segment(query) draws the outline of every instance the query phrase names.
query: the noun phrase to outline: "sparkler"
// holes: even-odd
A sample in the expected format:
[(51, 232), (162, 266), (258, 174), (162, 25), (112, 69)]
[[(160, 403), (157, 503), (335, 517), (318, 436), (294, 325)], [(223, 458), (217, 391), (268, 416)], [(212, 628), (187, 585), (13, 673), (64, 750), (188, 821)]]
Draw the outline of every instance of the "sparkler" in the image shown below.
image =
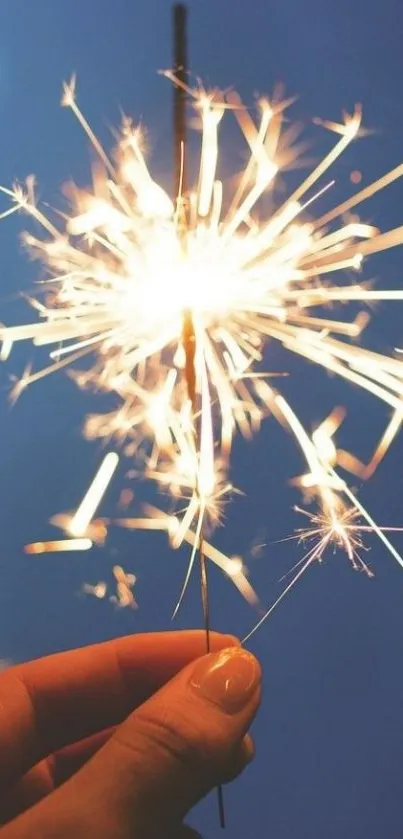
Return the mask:
[[(124, 119), (113, 159), (109, 158), (76, 102), (75, 79), (64, 86), (62, 104), (72, 110), (100, 158), (89, 191), (71, 187), (71, 210), (66, 216), (47, 214), (36, 204), (33, 181), (2, 190), (14, 203), (5, 213), (23, 210), (44, 228), (44, 238), (28, 234), (24, 238), (31, 253), (40, 258), (47, 271), (37, 299), (31, 301), (40, 318), (35, 323), (0, 328), (4, 359), (16, 341), (25, 340), (50, 348), (50, 366), (37, 372), (26, 370), (13, 395), (40, 377), (86, 357), (90, 363), (72, 372), (79, 386), (114, 392), (120, 406), (110, 414), (86, 418), (86, 436), (121, 441), (126, 454), (136, 459), (140, 473), (158, 483), (177, 504), (173, 514), (155, 513), (138, 520), (148, 529), (164, 527), (174, 548), (187, 541), (192, 547), (191, 567), (204, 530), (220, 522), (224, 503), (233, 490), (226, 476), (235, 431), (251, 437), (269, 412), (292, 432), (305, 457), (308, 471), (294, 482), (319, 506), (310, 530), (317, 542), (293, 582), (331, 542), (343, 547), (352, 562), (357, 564), (357, 510), (402, 565), (401, 558), (334, 469), (338, 466), (364, 478), (372, 474), (399, 431), (403, 416), (403, 361), (398, 357), (383, 355), (361, 344), (369, 314), (362, 309), (376, 301), (402, 301), (403, 291), (381, 291), (354, 280), (366, 257), (403, 243), (403, 226), (384, 232), (359, 220), (351, 211), (403, 175), (403, 163), (316, 219), (311, 215), (314, 202), (332, 188), (326, 173), (360, 132), (362, 110), (358, 107), (340, 123), (320, 123), (338, 137), (332, 148), (282, 206), (264, 216), (265, 195), (275, 185), (278, 172), (298, 155), (283, 128), (286, 101), (261, 99), (251, 114), (235, 94), (189, 88), (184, 80), (165, 73), (193, 102), (203, 130), (197, 186), (175, 201), (152, 178), (146, 163), (142, 130)], [(367, 466), (350, 453), (338, 450), (331, 438), (341, 416), (337, 416), (311, 439), (277, 386), (271, 387), (261, 363), (270, 361), (270, 346), (274, 344), (373, 394), (392, 414)], [(219, 177), (219, 131), (223, 118), (236, 120), (250, 153), (233, 194), (227, 194)], [(241, 565), (221, 558), (221, 566), (248, 599), (257, 602)], [(72, 536), (85, 536), (98, 500), (79, 526), (67, 528)], [(206, 556), (216, 562), (213, 547), (204, 542)], [(183, 185), (186, 148), (182, 148), (182, 176), (176, 180)]]

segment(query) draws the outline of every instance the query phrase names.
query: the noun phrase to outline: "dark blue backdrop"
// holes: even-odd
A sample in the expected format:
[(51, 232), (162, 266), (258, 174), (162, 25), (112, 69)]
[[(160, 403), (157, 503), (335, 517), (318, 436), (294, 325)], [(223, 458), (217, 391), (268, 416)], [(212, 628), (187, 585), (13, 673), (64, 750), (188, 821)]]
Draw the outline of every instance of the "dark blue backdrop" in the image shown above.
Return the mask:
[[(229, 837), (264, 837), (314, 839), (401, 837), (403, 821), (401, 794), (403, 746), (402, 724), (403, 573), (379, 544), (371, 543), (370, 562), (377, 576), (372, 580), (351, 571), (344, 556), (329, 556), (323, 567), (314, 567), (250, 645), (264, 665), (264, 702), (254, 729), (258, 750), (253, 767), (226, 793)], [(32, 387), (11, 411), (6, 401), (9, 371), (20, 373), (31, 350), (21, 347), (2, 370), (0, 478), (1, 522), (0, 655), (16, 661), (126, 633), (170, 626), (170, 611), (186, 561), (186, 553), (170, 555), (162, 538), (115, 533), (109, 547), (86, 554), (33, 559), (22, 555), (21, 545), (52, 533), (46, 523), (52, 513), (75, 506), (102, 456), (99, 448), (83, 442), (79, 433), (84, 412), (96, 409), (94, 398), (79, 393), (66, 376), (53, 377)], [(87, 145), (70, 113), (58, 110), (61, 82), (77, 71), (80, 103), (105, 142), (109, 142), (109, 127), (119, 120), (120, 107), (148, 125), (155, 172), (165, 178), (170, 169), (170, 88), (155, 70), (170, 66), (170, 4), (165, 0), (148, 0), (143, 4), (129, 0), (70, 0), (69, 4), (42, 0), (2, 0), (0, 11), (0, 183), (36, 172), (41, 197), (56, 203), (59, 184), (71, 177), (85, 183), (89, 176)], [(235, 85), (249, 102), (256, 92), (269, 92), (277, 80), (284, 81), (289, 92), (301, 94), (293, 113), (307, 122), (314, 114), (337, 120), (342, 108), (363, 102), (366, 125), (379, 130), (352, 147), (337, 168), (336, 195), (350, 192), (349, 171), (360, 168), (365, 184), (403, 159), (402, 60), (401, 41), (403, 10), (399, 0), (338, 0), (285, 0), (281, 3), (191, 0), (190, 47), (194, 72), (213, 85)], [(289, 507), (296, 500), (284, 481), (302, 467), (289, 439), (271, 420), (254, 444), (236, 443), (233, 479), (247, 493), (229, 512), (227, 527), (216, 538), (225, 550), (249, 555), (252, 580), (266, 603), (279, 592), (278, 578), (301, 556), (295, 543), (272, 544), (289, 533), (297, 523)], [(367, 457), (386, 414), (368, 397), (355, 394), (312, 368), (293, 361), (286, 363), (295, 376), (284, 385), (308, 426), (320, 421), (334, 404), (345, 401), (350, 411), (341, 442)], [(2, 321), (14, 322), (28, 314), (14, 292), (30, 286), (38, 271), (20, 252), (17, 239), (23, 220), (14, 218), (0, 224)], [(361, 497), (382, 524), (402, 523), (402, 442), (397, 443)], [(109, 576), (114, 550), (123, 565), (138, 574), (139, 612), (115, 612), (109, 603), (79, 596), (81, 584)], [(215, 626), (240, 634), (249, 629), (255, 619), (226, 581), (213, 572), (212, 607)], [(403, 185), (396, 185), (363, 209), (364, 217), (384, 228), (402, 222)], [(401, 308), (380, 306), (377, 321), (371, 333), (375, 345), (389, 350), (402, 340)], [(401, 250), (366, 264), (365, 274), (393, 287), (401, 283)], [(214, 799), (202, 805), (194, 821), (209, 837), (219, 836)], [(178, 625), (201, 624), (197, 585), (192, 587)], [(319, 129), (309, 129), (318, 156), (328, 147), (329, 137)], [(255, 539), (269, 543), (259, 558), (250, 557)], [(102, 511), (112, 510), (118, 489), (111, 489)]]

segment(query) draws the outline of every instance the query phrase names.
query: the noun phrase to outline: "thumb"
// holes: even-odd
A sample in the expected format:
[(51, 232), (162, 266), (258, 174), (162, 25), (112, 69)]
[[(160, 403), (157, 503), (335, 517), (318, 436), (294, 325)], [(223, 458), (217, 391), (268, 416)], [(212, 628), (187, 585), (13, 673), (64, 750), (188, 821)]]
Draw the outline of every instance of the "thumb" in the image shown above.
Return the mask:
[[(167, 828), (180, 822), (189, 809), (214, 786), (234, 774), (234, 762), (241, 768), (247, 761), (246, 756), (241, 758), (243, 738), (257, 710), (260, 694), (260, 668), (255, 658), (241, 648), (234, 647), (204, 657), (191, 664), (130, 716), (91, 761), (75, 776), (77, 797), (86, 799), (85, 808), (88, 816), (88, 802), (96, 803), (96, 811), (91, 815), (99, 823), (94, 835), (101, 837), (115, 835), (122, 837), (166, 835)], [(160, 835), (159, 825), (165, 829)]]

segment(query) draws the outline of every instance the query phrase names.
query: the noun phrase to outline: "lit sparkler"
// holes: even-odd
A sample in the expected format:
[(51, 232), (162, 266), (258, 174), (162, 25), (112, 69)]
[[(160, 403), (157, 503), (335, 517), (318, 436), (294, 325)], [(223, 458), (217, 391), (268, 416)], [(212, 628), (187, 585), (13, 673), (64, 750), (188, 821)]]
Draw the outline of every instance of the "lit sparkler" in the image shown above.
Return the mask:
[[(62, 104), (73, 111), (99, 157), (91, 190), (71, 189), (72, 209), (60, 224), (36, 204), (33, 179), (25, 187), (1, 188), (14, 204), (5, 214), (22, 209), (44, 228), (43, 239), (27, 233), (24, 242), (45, 267), (47, 275), (40, 287), (42, 297), (31, 301), (40, 319), (31, 324), (0, 328), (4, 360), (15, 341), (26, 340), (50, 348), (50, 366), (40, 372), (26, 372), (16, 387), (17, 394), (32, 381), (87, 356), (89, 364), (73, 373), (79, 386), (115, 392), (121, 403), (112, 414), (88, 417), (84, 431), (89, 437), (124, 440), (126, 453), (137, 458), (140, 470), (184, 506), (164, 526), (159, 515), (137, 520), (150, 529), (165, 527), (175, 548), (186, 540), (196, 552), (204, 522), (217, 523), (231, 486), (227, 476), (232, 440), (237, 430), (249, 437), (269, 412), (291, 430), (305, 457), (309, 471), (296, 482), (319, 503), (311, 533), (318, 539), (307, 562), (320, 558), (327, 544), (337, 542), (356, 563), (358, 543), (354, 528), (354, 510), (364, 511), (333, 468), (340, 466), (363, 478), (372, 474), (400, 428), (403, 415), (403, 363), (400, 358), (380, 354), (353, 342), (362, 337), (369, 316), (361, 308), (377, 300), (403, 300), (403, 292), (371, 289), (345, 279), (360, 270), (365, 257), (403, 243), (403, 226), (383, 233), (351, 214), (357, 206), (403, 175), (403, 163), (317, 219), (310, 217), (314, 201), (328, 191), (327, 172), (360, 132), (361, 112), (359, 106), (340, 123), (321, 123), (338, 137), (334, 146), (281, 207), (262, 220), (258, 209), (285, 162), (289, 164), (294, 152), (281, 140), (285, 103), (260, 99), (257, 122), (234, 93), (195, 91), (170, 73), (166, 73), (193, 101), (203, 130), (197, 188), (172, 200), (151, 175), (145, 160), (143, 132), (124, 119), (114, 156), (110, 160), (76, 102), (75, 79), (64, 87)], [(374, 395), (393, 413), (367, 467), (351, 454), (337, 450), (331, 438), (342, 417), (339, 412), (311, 439), (278, 389), (269, 385), (259, 366), (267, 345), (273, 342)], [(219, 176), (219, 130), (224, 117), (236, 119), (250, 154), (233, 195), (227, 195)], [(71, 536), (85, 536), (105, 486), (116, 466), (96, 481), (101, 493), (90, 493), (66, 528)], [(256, 600), (241, 565), (232, 573), (225, 571), (251, 601)], [(332, 312), (347, 303), (359, 305), (355, 316), (348, 320)]]

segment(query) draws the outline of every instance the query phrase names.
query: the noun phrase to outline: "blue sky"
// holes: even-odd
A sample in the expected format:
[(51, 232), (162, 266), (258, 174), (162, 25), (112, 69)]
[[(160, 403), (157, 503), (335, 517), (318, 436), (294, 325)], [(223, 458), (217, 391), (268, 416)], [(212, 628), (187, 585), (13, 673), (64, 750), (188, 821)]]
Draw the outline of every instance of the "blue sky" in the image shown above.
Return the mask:
[[(329, 555), (322, 566), (313, 567), (281, 608), (250, 643), (264, 665), (264, 701), (254, 732), (257, 743), (256, 761), (226, 795), (230, 839), (246, 836), (309, 839), (400, 837), (403, 818), (401, 802), (402, 728), (403, 574), (380, 545), (370, 539), (368, 559), (376, 575), (373, 580), (351, 571), (345, 556)], [(2, 519), (0, 535), (0, 656), (16, 661), (125, 633), (171, 627), (170, 615), (186, 562), (186, 553), (169, 554), (161, 537), (115, 533), (106, 548), (87, 555), (28, 558), (21, 552), (24, 543), (52, 534), (46, 523), (53, 513), (75, 507), (103, 455), (99, 447), (82, 441), (80, 430), (84, 414), (97, 408), (95, 396), (79, 393), (65, 375), (35, 384), (11, 410), (7, 400), (9, 375), (20, 373), (32, 350), (18, 347), (1, 371), (0, 487)], [(117, 124), (122, 109), (147, 125), (153, 171), (168, 182), (171, 163), (171, 89), (156, 71), (171, 65), (169, 0), (149, 0), (141, 6), (128, 0), (70, 0), (69, 4), (45, 0), (3, 0), (0, 10), (0, 184), (35, 172), (42, 199), (56, 205), (61, 184), (71, 178), (87, 184), (90, 158), (87, 143), (71, 114), (58, 108), (62, 81), (77, 72), (80, 104), (106, 145), (111, 142), (110, 127)], [(288, 93), (298, 95), (291, 117), (304, 122), (316, 158), (329, 147), (326, 133), (310, 124), (314, 115), (337, 120), (342, 109), (363, 102), (365, 124), (375, 131), (352, 146), (335, 171), (337, 196), (351, 193), (350, 171), (360, 168), (365, 184), (401, 161), (403, 153), (402, 69), (401, 37), (403, 10), (398, 0), (338, 0), (285, 0), (281, 3), (190, 0), (190, 50), (192, 70), (208, 84), (236, 87), (248, 103), (282, 80)], [(287, 476), (298, 473), (302, 464), (288, 436), (270, 420), (255, 443), (236, 442), (233, 479), (246, 493), (229, 510), (225, 529), (216, 536), (223, 549), (249, 557), (252, 581), (266, 603), (280, 591), (279, 578), (300, 558), (300, 548), (293, 543), (278, 543), (300, 523), (290, 509), (298, 499), (286, 484)], [(387, 414), (367, 398), (307, 366), (292, 361), (292, 376), (283, 386), (309, 428), (321, 420), (334, 405), (344, 401), (350, 410), (341, 442), (366, 457)], [(18, 242), (24, 220), (15, 217), (0, 224), (1, 321), (12, 323), (29, 315), (17, 292), (31, 287), (39, 268), (27, 260)], [(402, 524), (403, 445), (398, 441), (370, 484), (362, 489), (360, 497), (381, 524)], [(108, 577), (116, 559), (138, 576), (139, 612), (116, 612), (111, 605), (80, 596), (81, 583)], [(226, 581), (212, 572), (212, 616), (216, 628), (243, 634), (255, 619)], [(363, 208), (363, 217), (384, 229), (402, 222), (403, 186), (398, 184)], [(380, 308), (370, 334), (375, 345), (387, 351), (402, 342), (401, 312), (397, 304)], [(398, 250), (366, 263), (364, 275), (392, 288), (401, 286), (402, 252)], [(202, 623), (196, 580), (179, 618), (179, 627)], [(210, 838), (219, 835), (213, 798), (196, 813), (196, 823)], [(118, 481), (105, 500), (103, 513), (112, 510), (121, 486)], [(257, 560), (250, 555), (256, 540), (269, 543)], [(224, 170), (237, 156), (229, 146)]]

